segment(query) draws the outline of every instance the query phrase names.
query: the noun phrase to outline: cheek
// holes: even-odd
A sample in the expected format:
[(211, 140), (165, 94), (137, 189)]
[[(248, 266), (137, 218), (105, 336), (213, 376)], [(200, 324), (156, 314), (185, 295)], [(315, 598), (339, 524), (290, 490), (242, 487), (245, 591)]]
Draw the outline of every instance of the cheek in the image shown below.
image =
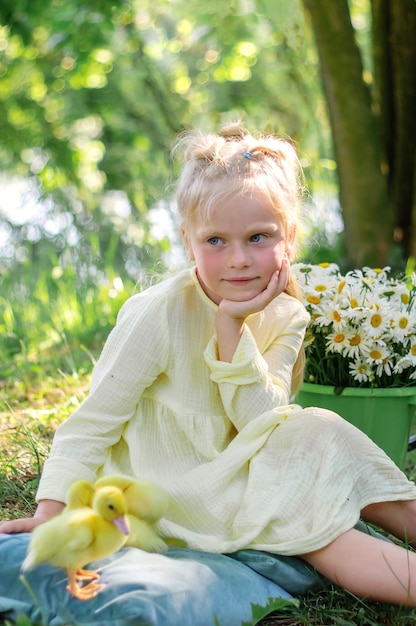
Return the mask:
[(266, 252), (262, 255), (261, 261), (264, 266), (270, 268), (272, 272), (276, 269), (280, 269), (282, 262), (284, 254), (284, 248), (280, 249), (280, 248), (275, 248), (270, 250)]
[(207, 251), (199, 251), (196, 255), (196, 263), (199, 269), (201, 274), (205, 274), (207, 276), (213, 276), (219, 273), (223, 265), (221, 261), (220, 255)]
[(202, 252), (197, 256), (197, 260), (199, 265), (204, 267), (207, 271), (211, 271), (216, 268), (219, 264), (216, 255), (210, 254), (209, 252), (205, 251), (203, 252)]
[(274, 261), (277, 267), (279, 270), (281, 266), (286, 253), (286, 248), (284, 243), (282, 242), (279, 246), (275, 247), (274, 252)]

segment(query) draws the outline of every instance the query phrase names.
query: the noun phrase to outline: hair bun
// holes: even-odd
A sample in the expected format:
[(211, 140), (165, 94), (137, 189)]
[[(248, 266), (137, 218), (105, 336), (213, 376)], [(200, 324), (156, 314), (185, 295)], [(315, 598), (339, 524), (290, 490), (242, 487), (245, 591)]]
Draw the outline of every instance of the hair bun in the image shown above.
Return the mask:
[(250, 133), (245, 129), (241, 120), (236, 120), (238, 121), (231, 122), (227, 124), (222, 127), (218, 134), (226, 140), (236, 140), (234, 139), (240, 140), (244, 138), (244, 137)]

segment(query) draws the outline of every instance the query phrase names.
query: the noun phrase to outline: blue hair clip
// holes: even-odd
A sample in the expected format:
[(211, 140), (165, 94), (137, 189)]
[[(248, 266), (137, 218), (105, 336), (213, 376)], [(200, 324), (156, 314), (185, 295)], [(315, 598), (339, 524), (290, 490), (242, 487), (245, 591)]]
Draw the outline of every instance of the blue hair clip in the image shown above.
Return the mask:
[(247, 152), (243, 153), (243, 156), (248, 159), (251, 159), (252, 157), (252, 153), (250, 152)]

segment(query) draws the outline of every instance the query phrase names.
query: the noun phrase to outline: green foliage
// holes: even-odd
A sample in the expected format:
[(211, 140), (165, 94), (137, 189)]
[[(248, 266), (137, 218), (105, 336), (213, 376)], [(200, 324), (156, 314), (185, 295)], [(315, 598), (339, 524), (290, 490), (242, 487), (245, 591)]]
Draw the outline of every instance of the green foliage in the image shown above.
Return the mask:
[(3, 620), (5, 621), (0, 620), (0, 624), (4, 626), (43, 626), (41, 623), (37, 622), (38, 623), (31, 622), (29, 618), (27, 616), (23, 615), (19, 615), (16, 622), (12, 622), (8, 620)]
[[(0, 519), (20, 517), (33, 514), (34, 508), (34, 499), (43, 465), (49, 451), (54, 431), (58, 425), (76, 409), (85, 394), (89, 380), (89, 373), (69, 375), (62, 372), (49, 376), (45, 373), (35, 382), (31, 370), (25, 370), (25, 375), (20, 374), (20, 379), (9, 379), (9, 383), (0, 380)], [(44, 369), (53, 369), (52, 363), (50, 367)]]
[(37, 378), (58, 370), (73, 374), (80, 369), (90, 368), (95, 355), (100, 351), (106, 337), (113, 326), (120, 306), (135, 289), (133, 283), (127, 279), (123, 282), (116, 274), (96, 275), (95, 279), (82, 282), (70, 266), (64, 270), (58, 265), (50, 270), (38, 268), (39, 274), (32, 274), (31, 266), (26, 264), (18, 282), (11, 273), (3, 277), (0, 304), (3, 314), (0, 320), (0, 378), (21, 380), (31, 376)]
[[(0, 418), (1, 440), (0, 485), (1, 517), (15, 517), (33, 512), (36, 484), (56, 426), (77, 407), (87, 390), (91, 368), (123, 302), (150, 271), (163, 270), (170, 247), (168, 239), (156, 239), (149, 222), (149, 209), (163, 205), (171, 212), (169, 183), (176, 170), (168, 155), (177, 131), (194, 126), (216, 128), (221, 122), (241, 116), (251, 128), (266, 128), (291, 137), (298, 143), (311, 196), (337, 195), (330, 131), (321, 89), (317, 56), (308, 24), (298, 0), (256, 0), (252, 6), (238, 0), (218, 4), (207, 0), (126, 0), (119, 3), (90, 0), (1, 0), (0, 7), (0, 168), (3, 181), (17, 186), (21, 205), (9, 208), (7, 199), (0, 204)], [(335, 624), (407, 624), (414, 620), (413, 611), (364, 603), (334, 588), (284, 608), (271, 617), (255, 614), (262, 624), (308, 625)], [(302, 260), (339, 259), (338, 241), (312, 221), (312, 237), (306, 237), (301, 252)], [(362, 0), (352, 1), (356, 20), (369, 12)], [(357, 33), (366, 47), (368, 40), (367, 27)], [(22, 615), (17, 624), (27, 626), (30, 622)]]
[[(254, 11), (248, 11), (237, 1), (218, 6), (210, 2), (151, 2), (97, 3), (90, 0), (53, 0), (49, 3), (5, 0), (0, 7), (0, 131), (2, 139), (0, 162), (5, 182), (16, 176), (30, 182), (17, 215), (0, 208), (0, 228), (6, 236), (8, 252), (0, 255), (0, 269), (20, 273), (22, 263), (36, 264), (40, 255), (54, 257), (53, 265), (72, 266), (80, 276), (92, 267), (105, 272), (108, 267), (137, 281), (143, 272), (164, 260), (169, 242), (155, 240), (147, 219), (148, 211), (165, 199), (169, 210), (170, 191), (168, 185), (173, 172), (168, 153), (177, 132), (190, 126), (216, 127), (227, 119), (243, 117), (252, 128), (268, 128), (298, 140), (309, 160), (304, 162), (306, 174), (317, 168), (322, 158), (331, 159), (329, 131), (319, 85), (317, 62), (308, 28), (299, 2), (257, 2)], [(27, 202), (38, 205), (37, 217), (27, 217)]]
[(415, 610), (381, 603), (366, 601), (355, 596), (335, 586), (330, 585), (326, 590), (316, 593), (312, 593), (301, 599), (298, 607), (282, 607), (279, 612), (266, 618), (261, 622), (261, 626), (378, 626), (408, 626), (415, 623)]
[[(38, 299), (46, 304), (37, 318), (24, 315), (23, 305), (29, 301), (22, 299), (18, 312), (19, 323), (8, 317), (9, 328), (17, 332), (20, 323), (24, 324), (24, 334), (30, 330), (30, 348), (21, 341), (22, 351), (7, 359), (13, 370), (0, 384), (0, 519), (10, 519), (33, 514), (35, 505), (34, 500), (40, 473), (49, 450), (56, 427), (75, 410), (88, 392), (90, 373), (94, 360), (94, 355), (77, 349), (64, 341), (53, 343), (47, 334), (52, 326), (51, 318), (58, 319), (63, 315), (66, 328), (71, 329), (72, 314), (81, 315), (82, 298), (79, 293), (75, 301), (72, 295), (65, 294), (65, 285), (69, 292), (74, 292), (73, 283), (68, 279), (57, 286), (53, 281), (49, 292), (55, 294), (54, 306), (49, 306), (46, 294), (39, 286), (35, 291)], [(406, 626), (416, 621), (414, 610), (361, 600), (333, 586), (320, 592), (301, 598), (298, 605), (278, 602), (267, 608), (276, 611), (272, 614), (260, 607), (254, 607), (253, 617), (260, 626), (320, 626), (327, 624), (350, 626)], [(408, 454), (407, 474), (413, 480), (415, 474), (416, 450)], [(65, 317), (66, 307), (61, 305), (61, 295), (63, 303), (71, 302), (75, 309), (69, 317)], [(22, 616), (18, 623), (22, 626), (29, 626), (30, 622)], [(85, 338), (89, 346), (98, 340), (92, 333), (92, 339)], [(86, 315), (84, 332), (88, 330), (88, 319)], [(92, 300), (91, 307), (103, 305)], [(108, 313), (108, 323), (115, 313)], [(108, 291), (104, 296), (104, 302), (108, 302)]]
[(269, 615), (273, 612), (281, 611), (289, 607), (290, 608), (299, 607), (299, 600), (295, 599), (274, 598), (270, 598), (266, 606), (263, 606), (255, 604), (251, 604), (252, 610), (252, 619), (248, 622), (243, 622), (241, 626), (254, 626), (259, 623), (260, 623), (263, 618)]

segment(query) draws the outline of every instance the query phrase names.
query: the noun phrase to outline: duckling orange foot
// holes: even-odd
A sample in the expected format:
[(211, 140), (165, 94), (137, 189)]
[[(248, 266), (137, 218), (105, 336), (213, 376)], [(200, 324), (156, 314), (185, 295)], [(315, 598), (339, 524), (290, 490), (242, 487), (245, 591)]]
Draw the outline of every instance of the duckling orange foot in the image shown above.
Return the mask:
[[(72, 596), (80, 600), (88, 600), (94, 598), (98, 592), (104, 585), (95, 582), (99, 577), (97, 570), (83, 570), (81, 567), (76, 570), (72, 569), (68, 569), (68, 582), (67, 589)], [(83, 587), (78, 584), (78, 580), (90, 580), (91, 582)]]
[(76, 571), (75, 577), (76, 576), (76, 581), (97, 580), (100, 578), (99, 570), (88, 570), (80, 568)]
[(100, 589), (104, 587), (104, 584), (99, 584), (92, 582), (87, 585), (81, 588), (77, 583), (68, 585), (67, 589), (73, 597), (83, 601), (91, 599), (95, 597)]

